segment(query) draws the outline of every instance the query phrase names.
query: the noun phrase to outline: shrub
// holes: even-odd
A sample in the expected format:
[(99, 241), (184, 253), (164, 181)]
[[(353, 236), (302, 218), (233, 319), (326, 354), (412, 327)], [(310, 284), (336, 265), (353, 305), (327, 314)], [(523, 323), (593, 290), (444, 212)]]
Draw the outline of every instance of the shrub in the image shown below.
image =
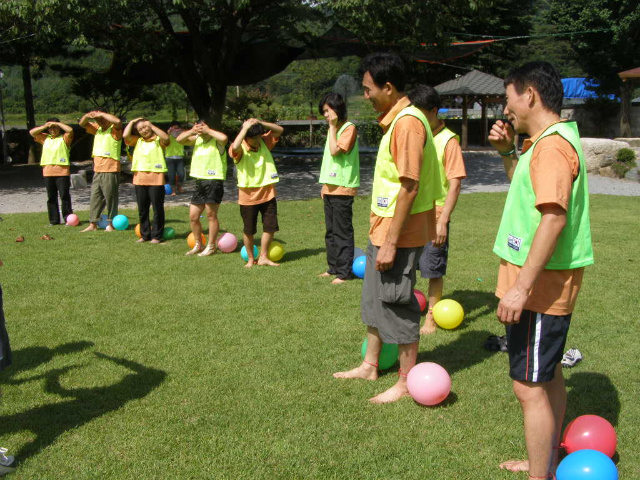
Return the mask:
[(635, 166), (635, 161), (636, 155), (634, 151), (628, 148), (621, 148), (617, 153), (616, 157), (616, 161), (622, 163), (631, 164), (631, 167)]
[(616, 176), (620, 178), (624, 178), (626, 174), (629, 170), (635, 166), (635, 162), (632, 163), (634, 164), (628, 163), (624, 163), (615, 161), (611, 166), (612, 171), (614, 172)]

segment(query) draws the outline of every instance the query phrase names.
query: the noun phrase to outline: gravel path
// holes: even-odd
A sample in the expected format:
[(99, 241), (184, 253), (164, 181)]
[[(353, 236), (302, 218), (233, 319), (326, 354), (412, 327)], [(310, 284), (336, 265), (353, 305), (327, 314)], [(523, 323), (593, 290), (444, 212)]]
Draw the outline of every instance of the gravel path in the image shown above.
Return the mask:
[[(46, 193), (39, 166), (17, 166), (0, 171), (0, 213), (46, 212)], [(320, 168), (321, 156), (275, 156), (281, 179), (277, 186), (278, 200), (296, 200), (312, 198), (319, 196), (320, 188), (317, 182)], [(468, 176), (462, 185), (462, 193), (489, 192), (499, 192), (509, 190), (500, 157), (491, 151), (469, 151), (464, 153)], [(640, 182), (635, 182), (589, 175), (589, 185), (591, 194), (602, 194), (632, 196), (640, 196)], [(375, 156), (371, 154), (366, 154), (361, 157), (361, 180), (360, 195), (370, 195)], [(73, 208), (77, 211), (85, 211), (89, 210), (90, 187), (81, 189), (72, 189)], [(136, 208), (134, 187), (129, 181), (120, 185), (120, 207), (125, 208)], [(188, 193), (166, 197), (166, 206), (188, 205), (193, 189), (193, 181), (188, 181), (185, 186)], [(238, 199), (234, 178), (225, 181), (225, 202), (234, 202)]]

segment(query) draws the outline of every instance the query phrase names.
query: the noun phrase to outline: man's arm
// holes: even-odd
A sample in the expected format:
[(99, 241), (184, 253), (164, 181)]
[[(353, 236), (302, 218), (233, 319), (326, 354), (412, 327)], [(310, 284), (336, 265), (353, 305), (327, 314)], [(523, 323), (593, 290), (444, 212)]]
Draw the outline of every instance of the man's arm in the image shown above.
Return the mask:
[(133, 126), (136, 122), (142, 118), (141, 116), (130, 121), (125, 128), (123, 133), (123, 137), (126, 143), (129, 145), (132, 137)]
[(527, 259), (519, 273), (515, 283), (505, 294), (498, 305), (497, 315), (501, 323), (506, 324), (518, 323), (528, 297), (536, 281), (553, 254), (558, 239), (566, 223), (566, 211), (560, 206), (556, 204), (542, 204), (539, 209), (543, 215), (534, 237)]
[(446, 196), (444, 205), (436, 227), (436, 239), (432, 242), (436, 246), (440, 246), (445, 243), (447, 236), (447, 224), (449, 223), (451, 215), (455, 208), (461, 189), (461, 178), (451, 178), (449, 181), (449, 189)]
[(267, 122), (258, 120), (258, 122), (262, 124), (265, 129), (271, 131), (274, 137), (275, 138), (279, 138), (282, 134), (284, 132), (284, 128), (274, 123)]
[(515, 133), (512, 126), (508, 123), (498, 120), (492, 127), (488, 137), (489, 141), (499, 153), (503, 161), (507, 177), (511, 181), (515, 168), (518, 162), (514, 140), (515, 138)]
[(44, 130), (48, 129), (52, 122), (48, 122), (44, 124), (43, 125), (32, 128), (29, 132), (30, 135), (34, 138), (35, 138), (40, 134), (44, 132)]
[(113, 127), (117, 129), (121, 129), (122, 128), (122, 124), (120, 119), (116, 116), (105, 112), (95, 112), (95, 118), (101, 117), (102, 118), (113, 125)]
[(160, 144), (165, 147), (169, 145), (170, 141), (169, 140), (169, 135), (164, 131), (150, 122), (149, 122), (151, 130), (155, 133), (154, 134), (158, 136), (160, 140)]
[(191, 146), (195, 145), (195, 141), (197, 136), (197, 132), (195, 130), (195, 126), (190, 129), (182, 132), (176, 137), (176, 141), (182, 145)]
[(254, 119), (249, 119), (244, 122), (240, 131), (231, 145), (230, 148), (231, 157), (233, 158), (235, 163), (236, 163), (240, 160), (236, 160), (236, 158), (242, 151), (242, 143), (246, 136), (246, 134), (250, 127), (258, 123), (258, 120)]
[(375, 269), (379, 271), (385, 271), (391, 269), (394, 263), (397, 247), (397, 243), (403, 228), (407, 220), (414, 201), (417, 196), (419, 189), (419, 181), (401, 176), (400, 180), (401, 185), (396, 203), (395, 209), (385, 241), (378, 251)]

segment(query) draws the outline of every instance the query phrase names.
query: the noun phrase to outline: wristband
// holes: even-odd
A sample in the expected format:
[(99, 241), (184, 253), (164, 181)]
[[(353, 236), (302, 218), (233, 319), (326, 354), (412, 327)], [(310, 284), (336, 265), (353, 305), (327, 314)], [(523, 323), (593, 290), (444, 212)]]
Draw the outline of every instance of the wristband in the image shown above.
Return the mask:
[(516, 151), (515, 145), (514, 148), (508, 152), (504, 153), (502, 152), (498, 152), (500, 156), (509, 156), (513, 155)]

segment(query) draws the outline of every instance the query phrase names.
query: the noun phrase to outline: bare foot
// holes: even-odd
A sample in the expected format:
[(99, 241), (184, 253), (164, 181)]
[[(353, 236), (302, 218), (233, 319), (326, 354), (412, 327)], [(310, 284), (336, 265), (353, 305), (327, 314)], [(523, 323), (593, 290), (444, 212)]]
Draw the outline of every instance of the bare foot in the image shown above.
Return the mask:
[(171, 196), (175, 196), (178, 194), (174, 191), (169, 195)]
[(397, 401), (405, 396), (409, 396), (409, 392), (405, 385), (396, 384), (392, 387), (384, 392), (368, 400), (372, 403), (377, 404), (391, 403)]
[(142, 243), (146, 242), (146, 240), (142, 238), (138, 238), (140, 239), (136, 240), (136, 243)]
[(329, 277), (332, 276), (330, 273), (326, 272), (323, 273), (318, 275), (319, 278)]
[(260, 256), (258, 260), (257, 264), (261, 266), (280, 266), (280, 264), (272, 261), (267, 258), (269, 257), (264, 256)]
[(89, 226), (82, 230), (81, 233), (93, 231), (95, 231), (98, 229), (96, 224), (90, 223)]
[(334, 373), (333, 378), (352, 379), (377, 380), (378, 376), (377, 368), (375, 366), (363, 363), (358, 367), (348, 371)]
[(433, 318), (432, 314), (427, 314), (425, 317), (425, 322), (423, 326), (420, 330), (420, 334), (422, 335), (435, 333), (437, 330), (437, 325), (434, 319)]
[(333, 284), (339, 284), (346, 283), (346, 280), (340, 279), (341, 278), (336, 278), (330, 283)]
[(244, 268), (251, 268), (255, 264), (255, 260), (253, 259), (249, 259), (245, 265)]
[(158, 244), (162, 243), (162, 240), (157, 239), (153, 239), (149, 242), (152, 244)]
[(215, 245), (207, 245), (207, 247), (200, 253), (198, 253), (198, 256), (204, 257), (206, 256), (210, 256), (216, 253), (217, 249)]
[(203, 246), (200, 244), (195, 244), (195, 246), (189, 251), (184, 255), (189, 256), (198, 254), (203, 251)]
[(508, 470), (514, 472), (528, 472), (529, 468), (529, 464), (528, 460), (510, 460), (500, 464), (498, 468)]
[(105, 231), (110, 232), (116, 231), (115, 230), (113, 226), (109, 224), (109, 225), (106, 226)]

